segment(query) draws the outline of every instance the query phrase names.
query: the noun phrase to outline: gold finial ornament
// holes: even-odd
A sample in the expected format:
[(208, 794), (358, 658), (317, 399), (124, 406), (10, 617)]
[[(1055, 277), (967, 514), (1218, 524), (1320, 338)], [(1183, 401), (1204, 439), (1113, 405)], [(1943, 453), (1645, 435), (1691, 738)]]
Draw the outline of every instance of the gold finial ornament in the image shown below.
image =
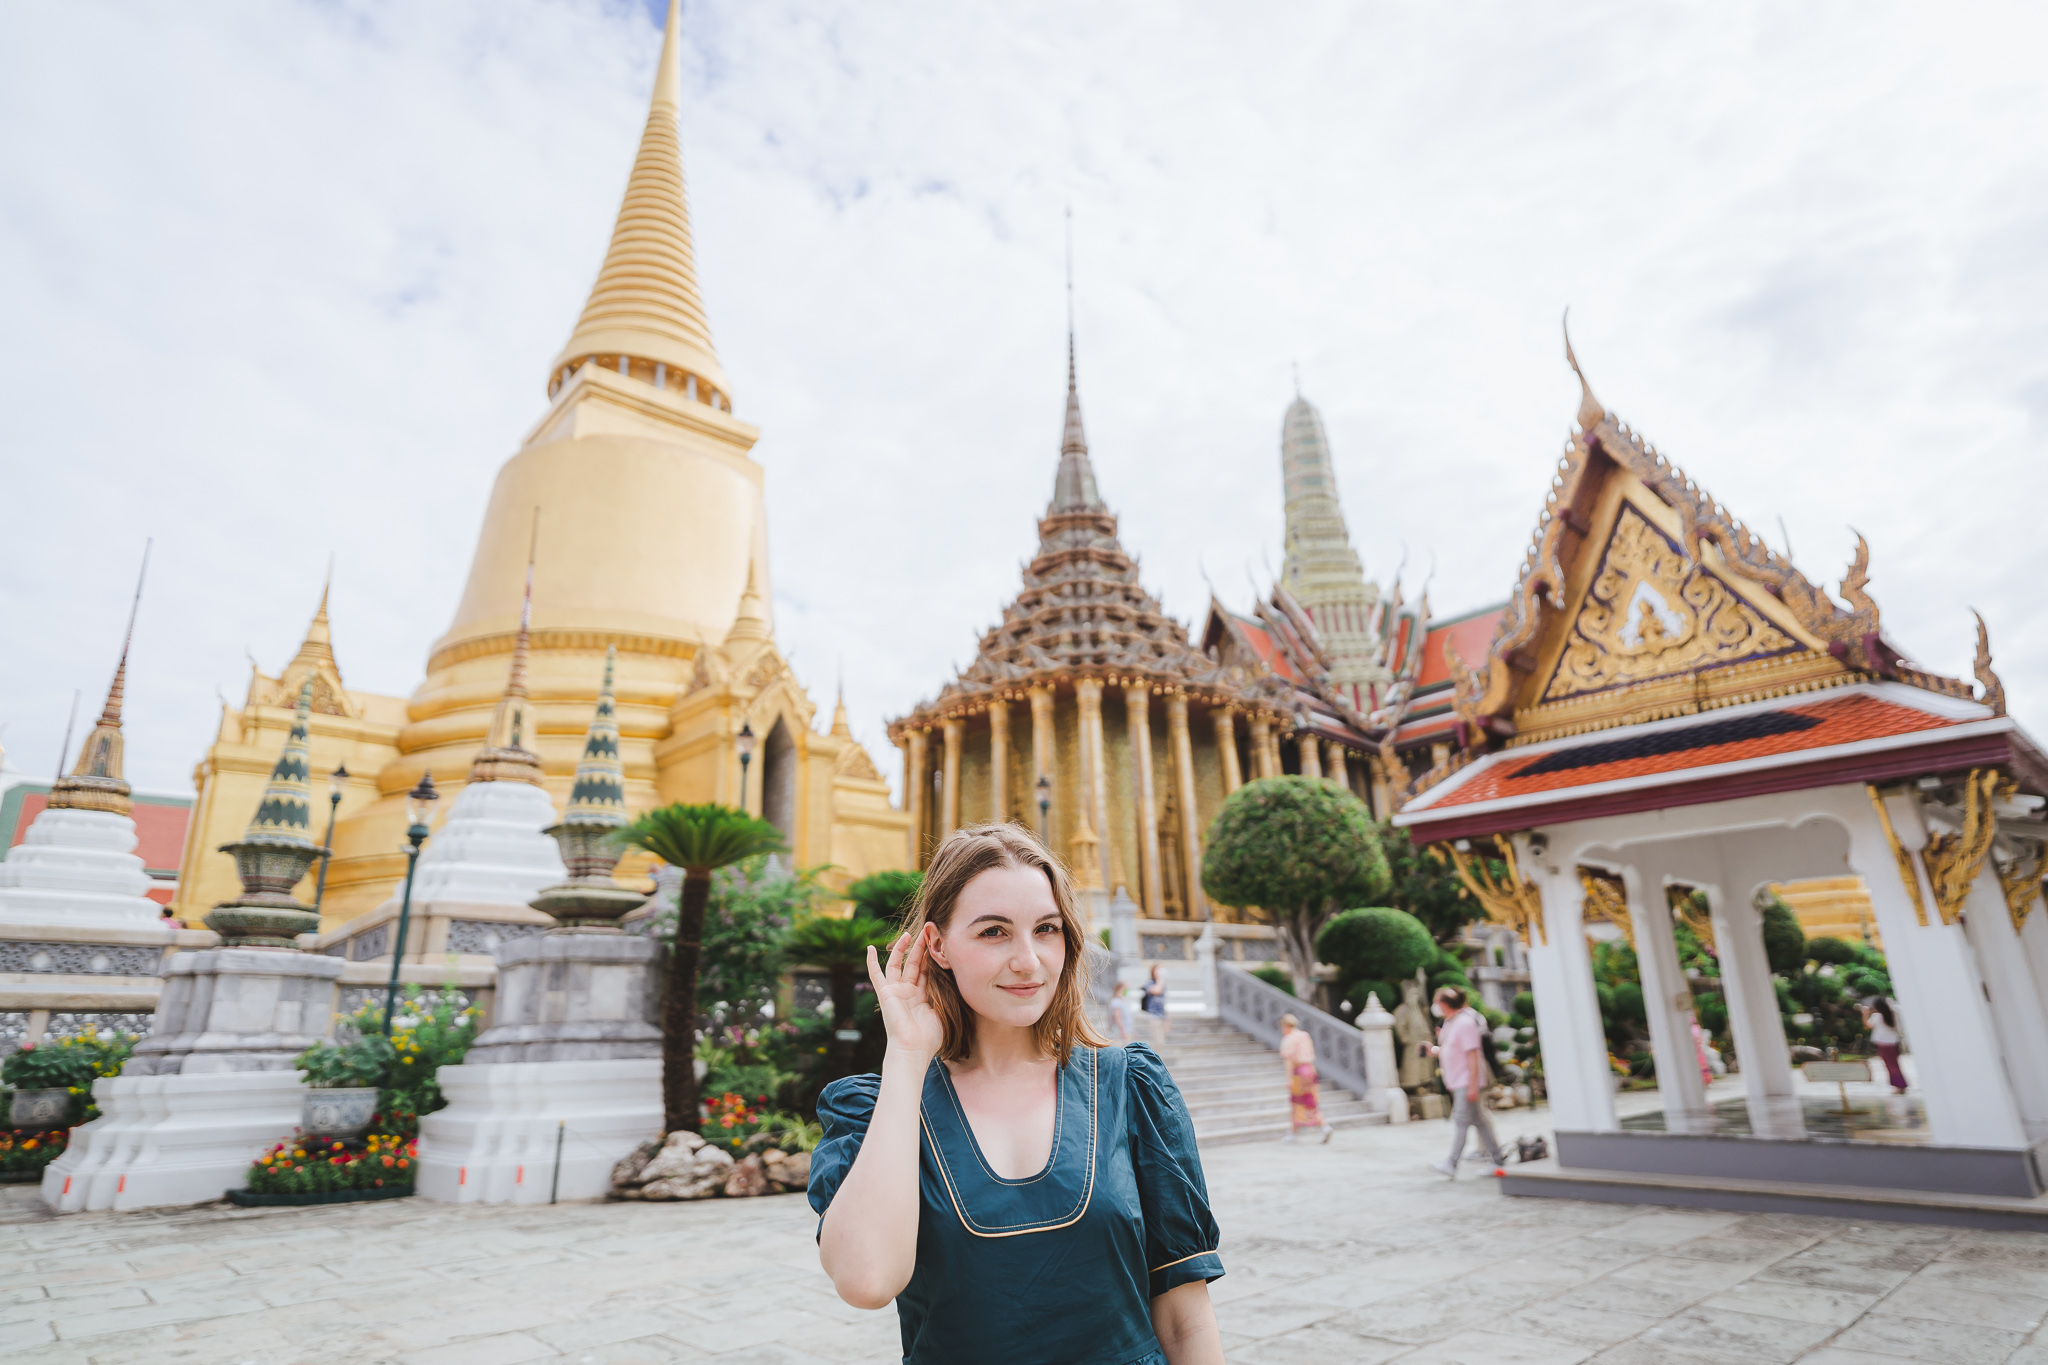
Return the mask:
[(1582, 432), (1591, 433), (1608, 415), (1593, 393), (1573, 350), (1568, 329), (1569, 308), (1564, 311), (1563, 326), (1565, 353), (1568, 364), (1581, 383), (1582, 397), (1577, 416), (1577, 422)]
[(1977, 647), (1974, 663), (1974, 674), (1982, 690), (1980, 700), (1998, 716), (2006, 715), (2006, 696), (2002, 681), (1992, 667), (1993, 660), (1988, 637), (1988, 628), (1981, 613), (1973, 611), (1977, 628)]
[(473, 763), (470, 776), (471, 782), (516, 781), (542, 786), (545, 777), (539, 756), (525, 746), (533, 727), (526, 682), (531, 641), (533, 579), (539, 514), (536, 506), (519, 624), (506, 688), (495, 711), (485, 745)]
[(315, 860), (329, 851), (312, 840), (309, 740), (310, 710), (314, 680), (310, 677), (302, 684), (291, 729), (243, 840), (220, 848), (234, 858), (243, 889), (240, 898), (217, 906), (206, 918), (206, 925), (221, 935), (224, 946), (293, 949), (297, 935), (316, 931), (320, 917), (291, 893)]
[(47, 808), (89, 810), (126, 816), (132, 810), (131, 789), (123, 775), (124, 745), (122, 723), (126, 668), (152, 541), (146, 542), (123, 645), (101, 716), (84, 741), (71, 774), (59, 778), (48, 797)]
[(1972, 769), (1964, 781), (1964, 825), (1959, 831), (1934, 834), (1921, 852), (1943, 924), (1956, 924), (1966, 902), (1969, 891), (1990, 853), (1997, 831), (1993, 807), (2000, 790), (2000, 775), (1997, 769)]

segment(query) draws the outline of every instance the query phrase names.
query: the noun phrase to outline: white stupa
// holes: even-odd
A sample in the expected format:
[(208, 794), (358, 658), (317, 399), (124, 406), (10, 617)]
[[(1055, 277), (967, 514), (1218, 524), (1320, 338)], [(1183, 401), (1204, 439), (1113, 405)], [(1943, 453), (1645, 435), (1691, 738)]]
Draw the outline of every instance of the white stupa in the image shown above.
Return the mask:
[[(540, 890), (566, 881), (568, 873), (555, 840), (542, 832), (556, 823), (556, 811), (544, 786), (541, 759), (522, 745), (532, 723), (525, 680), (529, 653), (533, 566), (529, 561), (525, 597), (507, 687), (497, 707), (486, 742), (444, 823), (421, 851), (413, 888), (414, 905), (526, 906)], [(399, 896), (395, 892), (389, 904), (395, 914)]]
[[(101, 717), (85, 740), (72, 773), (58, 779), (44, 808), (25, 836), (0, 864), (0, 923), (55, 928), (164, 930), (160, 906), (146, 895), (151, 884), (143, 859), (134, 853), (139, 838), (131, 815), (131, 788), (122, 776), (123, 741), (121, 715), (129, 640), (125, 642)], [(132, 610), (128, 636), (131, 641), (134, 619)]]

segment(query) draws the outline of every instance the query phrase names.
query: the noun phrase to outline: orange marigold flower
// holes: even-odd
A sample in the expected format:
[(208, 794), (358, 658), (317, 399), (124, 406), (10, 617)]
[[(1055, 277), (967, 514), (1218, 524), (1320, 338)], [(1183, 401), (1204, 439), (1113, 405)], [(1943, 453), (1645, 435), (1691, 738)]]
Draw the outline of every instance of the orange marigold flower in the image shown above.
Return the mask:
[(382, 1165), (387, 1168), (393, 1166), (394, 1162), (394, 1158), (388, 1155), (382, 1156)]
[(23, 1144), (23, 1151), (35, 1150), (39, 1144), (36, 1139), (28, 1139)]
[(401, 1168), (407, 1167), (408, 1162), (404, 1159), (400, 1159), (396, 1164)]

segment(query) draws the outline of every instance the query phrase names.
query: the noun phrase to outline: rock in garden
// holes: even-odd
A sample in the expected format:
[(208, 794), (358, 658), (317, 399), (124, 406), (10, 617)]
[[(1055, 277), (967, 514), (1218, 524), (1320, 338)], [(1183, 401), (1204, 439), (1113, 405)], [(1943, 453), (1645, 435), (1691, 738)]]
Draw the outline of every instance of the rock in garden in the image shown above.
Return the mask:
[(769, 1163), (767, 1158), (772, 1154), (764, 1153), (763, 1157), (769, 1179), (781, 1189), (801, 1192), (807, 1189), (810, 1163), (810, 1153), (783, 1155), (781, 1160)]
[(644, 1166), (638, 1175), (637, 1183), (646, 1184), (685, 1176), (694, 1168), (702, 1152), (707, 1150), (703, 1139), (697, 1134), (679, 1129)]
[(644, 1143), (618, 1162), (612, 1170), (611, 1181), (615, 1190), (640, 1183), (644, 1180), (643, 1171), (661, 1149), (661, 1140), (655, 1139)]
[(724, 1181), (724, 1194), (729, 1197), (750, 1197), (765, 1193), (769, 1187), (761, 1156), (754, 1155), (733, 1164)]

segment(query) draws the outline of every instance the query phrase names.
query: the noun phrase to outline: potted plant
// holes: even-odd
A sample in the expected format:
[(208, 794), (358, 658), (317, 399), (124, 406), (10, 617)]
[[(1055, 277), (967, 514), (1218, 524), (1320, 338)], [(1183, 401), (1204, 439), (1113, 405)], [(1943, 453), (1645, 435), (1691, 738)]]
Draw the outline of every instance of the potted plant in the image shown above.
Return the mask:
[(295, 1061), (307, 1088), (302, 1101), (301, 1131), (306, 1134), (346, 1140), (360, 1138), (368, 1131), (377, 1114), (380, 1090), (391, 1068), (394, 1044), (380, 1032), (369, 1032), (342, 1044), (321, 1043), (301, 1054)]
[(0, 1065), (0, 1077), (12, 1091), (9, 1116), (12, 1127), (25, 1130), (47, 1130), (71, 1127), (75, 1108), (74, 1091), (88, 1093), (97, 1074), (94, 1054), (88, 1049), (70, 1046), (66, 1040), (52, 1044), (24, 1044)]

